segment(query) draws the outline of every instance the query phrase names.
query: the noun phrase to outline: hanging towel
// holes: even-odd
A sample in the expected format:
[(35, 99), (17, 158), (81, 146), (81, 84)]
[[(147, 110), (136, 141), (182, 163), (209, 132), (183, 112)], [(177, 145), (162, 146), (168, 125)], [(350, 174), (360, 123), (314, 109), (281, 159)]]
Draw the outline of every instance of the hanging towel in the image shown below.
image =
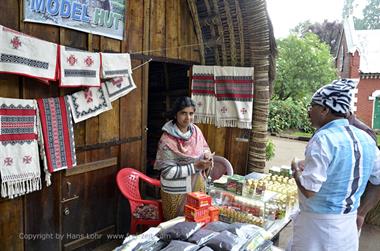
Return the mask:
[(192, 98), (195, 102), (196, 106), (196, 111), (194, 119), (194, 123), (203, 123), (214, 124), (215, 122), (216, 110), (215, 82), (214, 84), (214, 66), (202, 66), (194, 65), (192, 72)]
[(126, 53), (101, 53), (102, 61), (102, 78), (111, 78), (116, 77), (127, 76), (131, 74), (132, 73), (131, 64), (130, 54)]
[(107, 91), (109, 98), (111, 102), (123, 96), (124, 96), (136, 88), (136, 86), (131, 75), (128, 74), (126, 77), (118, 77), (112, 78), (106, 81), (105, 82), (105, 88)]
[(37, 139), (36, 116), (37, 110), (37, 104), (35, 100), (25, 100), (4, 98), (0, 98), (0, 162), (1, 184), (1, 195), (3, 198), (7, 197), (11, 198), (41, 189), (41, 178)]
[(38, 99), (37, 101), (39, 110), (43, 136), (44, 140), (44, 147), (49, 171), (51, 173), (59, 170), (71, 168), (76, 166), (76, 161), (74, 137), (74, 133), (72, 119), (69, 106), (67, 101), (67, 97), (59, 97), (53, 98)]
[(51, 185), (51, 174), (48, 168), (48, 166), (45, 149), (44, 144), (44, 139), (42, 130), (41, 121), (39, 114), (40, 114), (38, 110), (37, 112), (37, 132), (39, 151), (41, 161), (42, 159), (43, 166), (43, 170), (44, 172), (46, 185), (47, 187)]
[(0, 25), (0, 72), (18, 74), (40, 79), (46, 83), (50, 80), (57, 80), (57, 67), (58, 45), (53, 43), (41, 40), (13, 30)]
[(103, 84), (101, 87), (91, 87), (85, 90), (77, 92), (71, 95), (68, 95), (68, 100), (73, 117), (75, 123), (79, 122), (98, 115), (99, 114), (108, 110), (113, 109), (107, 93)]
[(100, 87), (100, 75), (101, 57), (100, 53), (87, 52), (72, 48), (63, 46), (60, 46), (60, 86), (63, 87), (93, 86)]
[(215, 66), (215, 74), (216, 96), (217, 101), (216, 104), (216, 127), (236, 127), (244, 129), (252, 129), (253, 96), (254, 91), (253, 80), (254, 69), (250, 67), (225, 67)]

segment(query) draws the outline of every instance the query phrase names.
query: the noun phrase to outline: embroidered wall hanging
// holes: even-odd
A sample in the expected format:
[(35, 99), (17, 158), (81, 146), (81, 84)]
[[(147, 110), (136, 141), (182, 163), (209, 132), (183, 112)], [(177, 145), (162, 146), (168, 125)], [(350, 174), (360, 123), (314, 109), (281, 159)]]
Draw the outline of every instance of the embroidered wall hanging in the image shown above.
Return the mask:
[(110, 78), (130, 75), (130, 73), (132, 73), (131, 65), (130, 54), (126, 53), (101, 53), (102, 59), (102, 78)]
[(100, 87), (100, 75), (101, 57), (99, 53), (95, 53), (83, 51), (63, 46), (60, 46), (60, 87), (68, 87), (89, 86), (93, 86)]
[(215, 106), (216, 98), (215, 94), (214, 71), (214, 66), (200, 66), (194, 65), (192, 72), (192, 99), (195, 101), (197, 110), (195, 114), (194, 121), (196, 123), (204, 123), (213, 124), (215, 121), (215, 113), (216, 115)]
[(41, 189), (41, 179), (39, 157), (37, 139), (36, 116), (37, 104), (35, 100), (27, 100), (0, 98), (0, 163), (1, 185), (1, 196), (11, 198)]
[(253, 82), (253, 77), (254, 71), (252, 67), (226, 67), (214, 66), (215, 76), (216, 96), (217, 100), (216, 105), (216, 127), (236, 127), (244, 129), (252, 129), (253, 95), (254, 91)]
[(59, 97), (55, 98), (37, 99), (44, 141), (44, 147), (49, 171), (52, 173), (59, 170), (70, 168), (76, 166), (76, 161), (74, 137), (74, 133), (72, 119), (69, 106), (67, 101), (67, 97)]
[(80, 91), (68, 96), (68, 100), (74, 121), (76, 123), (98, 115), (99, 114), (113, 108), (109, 99), (107, 91), (106, 91), (103, 83), (101, 87), (92, 87), (87, 89), (83, 91)]
[(10, 29), (0, 25), (0, 72), (18, 74), (40, 79), (47, 83), (48, 80), (57, 80), (57, 65), (58, 45), (53, 43), (47, 42)]
[(111, 102), (123, 96), (124, 96), (136, 88), (136, 86), (131, 75), (128, 74), (126, 77), (116, 77), (105, 81), (105, 88), (108, 94), (109, 98)]

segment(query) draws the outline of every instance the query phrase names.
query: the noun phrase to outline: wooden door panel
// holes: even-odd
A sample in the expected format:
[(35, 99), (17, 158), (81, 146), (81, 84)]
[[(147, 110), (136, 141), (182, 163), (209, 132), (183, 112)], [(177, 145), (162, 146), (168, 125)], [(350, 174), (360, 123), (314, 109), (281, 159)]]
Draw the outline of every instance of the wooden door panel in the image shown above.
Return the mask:
[(23, 225), (23, 197), (19, 197), (15, 199), (1, 199), (0, 202), (0, 248), (3, 250), (14, 250), (20, 251), (24, 250), (23, 247), (24, 236)]
[(74, 170), (66, 171), (62, 179), (62, 195), (61, 199), (62, 223), (62, 237), (63, 235), (62, 245), (64, 250), (79, 249), (90, 249), (94, 245), (98, 245), (103, 241), (107, 241), (106, 238), (101, 239), (100, 232), (110, 232), (114, 233), (116, 230), (117, 189), (115, 180), (117, 169), (117, 157), (105, 160), (88, 163), (79, 166)]
[(59, 250), (60, 245), (59, 232), (59, 226), (60, 218), (59, 209), (60, 177), (60, 173), (53, 173), (51, 177), (51, 186), (46, 187), (44, 181), (42, 181), (43, 189), (42, 191), (34, 192), (27, 195), (25, 199), (25, 233), (34, 234), (38, 233), (45, 234), (33, 240), (25, 240), (25, 250)]

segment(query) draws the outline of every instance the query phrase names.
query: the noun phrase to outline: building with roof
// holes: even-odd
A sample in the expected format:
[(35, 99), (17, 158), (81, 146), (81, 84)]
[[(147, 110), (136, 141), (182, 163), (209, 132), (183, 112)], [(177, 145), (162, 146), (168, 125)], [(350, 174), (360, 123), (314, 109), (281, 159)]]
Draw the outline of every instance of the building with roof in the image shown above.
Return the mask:
[(348, 18), (344, 21), (343, 30), (339, 43), (336, 59), (336, 65), (340, 78), (350, 78), (358, 80), (358, 84), (355, 92), (355, 96), (353, 105), (356, 116), (368, 125), (375, 129), (380, 129), (380, 49), (380, 30), (355, 30), (352, 18)]

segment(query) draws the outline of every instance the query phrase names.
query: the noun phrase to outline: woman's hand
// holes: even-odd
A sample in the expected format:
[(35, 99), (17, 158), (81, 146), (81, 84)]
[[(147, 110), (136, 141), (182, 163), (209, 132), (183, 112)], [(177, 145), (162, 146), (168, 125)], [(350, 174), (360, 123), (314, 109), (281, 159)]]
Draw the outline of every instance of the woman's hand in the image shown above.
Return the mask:
[(212, 165), (212, 159), (204, 160), (206, 159), (202, 159), (200, 160), (196, 160), (194, 164), (194, 167), (199, 170), (205, 170), (211, 167)]
[(215, 152), (212, 153), (208, 150), (207, 149), (204, 153), (204, 159), (207, 160), (212, 160), (214, 155), (215, 155)]

